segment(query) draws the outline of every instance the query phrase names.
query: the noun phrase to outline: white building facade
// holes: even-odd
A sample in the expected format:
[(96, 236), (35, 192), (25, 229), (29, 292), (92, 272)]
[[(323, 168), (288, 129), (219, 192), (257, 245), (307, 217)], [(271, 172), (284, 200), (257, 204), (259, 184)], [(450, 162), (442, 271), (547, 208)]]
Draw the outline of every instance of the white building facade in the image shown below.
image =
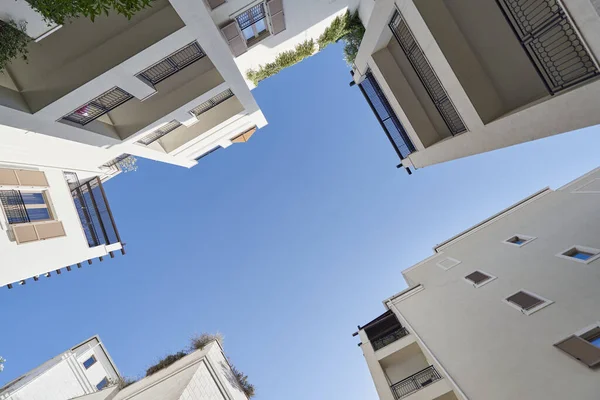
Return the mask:
[(475, 2), (467, 0), (379, 0), (361, 2), (360, 15), (366, 29), (353, 69), (354, 80), (360, 87), (401, 160), (399, 167), (418, 168), (586, 127), (600, 123), (594, 104), (600, 93), (599, 69), (600, 48), (598, 3), (587, 0), (537, 0), (533, 1), (485, 0)]
[(193, 352), (169, 366), (124, 388), (119, 382), (120, 375), (99, 337), (95, 336), (43, 364), (0, 389), (0, 400), (127, 400), (248, 400), (238, 383), (218, 341), (209, 342), (203, 349)]
[(385, 313), (359, 328), (360, 344), (380, 399), (445, 399), (499, 400), (510, 399), (551, 399), (574, 398), (581, 400), (597, 399), (600, 391), (600, 323), (597, 310), (600, 305), (597, 283), (600, 276), (600, 167), (555, 191), (546, 188), (434, 248), (436, 254), (401, 272), (409, 288), (384, 301)]

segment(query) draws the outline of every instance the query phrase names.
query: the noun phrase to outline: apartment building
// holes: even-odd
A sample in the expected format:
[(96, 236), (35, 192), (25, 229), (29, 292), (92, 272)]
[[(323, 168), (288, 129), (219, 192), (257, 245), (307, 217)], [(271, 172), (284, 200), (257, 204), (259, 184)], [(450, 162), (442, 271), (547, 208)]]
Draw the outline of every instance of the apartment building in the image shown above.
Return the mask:
[(273, 61), (281, 52), (291, 49), (304, 40), (318, 37), (334, 18), (357, 4), (359, 0), (320, 1), (260, 0), (156, 0), (129, 19), (115, 13), (97, 17), (94, 22), (82, 17), (61, 26), (47, 22), (23, 0), (14, 0), (1, 7), (0, 19), (27, 22), (27, 34), (33, 39), (29, 46), (28, 61), (14, 59), (0, 76), (0, 121), (8, 135), (18, 138), (29, 132), (80, 144), (79, 153), (89, 155), (90, 161), (84, 156), (80, 168), (93, 169), (130, 155), (188, 167), (193, 167), (202, 156), (235, 143), (245, 143), (255, 131), (268, 123), (250, 91), (255, 87), (246, 77), (247, 70)]
[(0, 389), (0, 400), (126, 400), (151, 400), (162, 399), (185, 400), (248, 400), (246, 396), (236, 383), (236, 379), (219, 343), (215, 341), (208, 344), (204, 349), (195, 351), (166, 368), (125, 387), (119, 380), (119, 372), (97, 335), (48, 361)]
[(571, 398), (581, 400), (597, 399), (600, 391), (600, 335), (598, 282), (600, 277), (600, 167), (555, 191), (546, 188), (436, 246), (433, 255), (402, 272), (408, 288), (383, 301), (386, 312), (359, 328), (360, 345), (380, 399), (385, 400), (460, 399), (483, 400)]
[(600, 21), (598, 3), (590, 0), (445, 0), (439, 1), (417, 0), (379, 0), (361, 2), (360, 15), (366, 29), (353, 69), (354, 83), (358, 84), (401, 161), (400, 167), (419, 168), (598, 124), (600, 119), (594, 104), (600, 93), (599, 69), (600, 43)]

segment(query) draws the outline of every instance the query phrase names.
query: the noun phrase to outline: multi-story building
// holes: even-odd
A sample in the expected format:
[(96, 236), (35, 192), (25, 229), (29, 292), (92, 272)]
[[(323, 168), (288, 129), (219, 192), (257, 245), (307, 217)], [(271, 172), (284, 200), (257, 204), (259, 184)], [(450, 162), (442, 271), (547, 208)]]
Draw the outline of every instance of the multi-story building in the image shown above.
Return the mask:
[(354, 82), (358, 84), (401, 160), (400, 166), (418, 168), (582, 128), (600, 123), (594, 100), (600, 96), (599, 66), (600, 52), (600, 7), (597, 2), (588, 0), (439, 0), (379, 0), (361, 2), (360, 15), (366, 29), (353, 69)]
[(600, 391), (600, 324), (597, 310), (600, 306), (598, 283), (600, 276), (600, 167), (555, 191), (546, 188), (436, 246), (434, 255), (401, 272), (409, 288), (383, 301), (386, 312), (359, 328), (360, 344), (380, 399), (384, 400), (449, 399), (492, 400), (519, 399), (597, 399)]
[(0, 400), (123, 400), (127, 399), (138, 400), (172, 399), (189, 400), (248, 400), (238, 383), (218, 341), (214, 341), (208, 344), (201, 350), (196, 350), (169, 366), (151, 375), (131, 384), (125, 386), (113, 362), (97, 335), (63, 353), (0, 388)]

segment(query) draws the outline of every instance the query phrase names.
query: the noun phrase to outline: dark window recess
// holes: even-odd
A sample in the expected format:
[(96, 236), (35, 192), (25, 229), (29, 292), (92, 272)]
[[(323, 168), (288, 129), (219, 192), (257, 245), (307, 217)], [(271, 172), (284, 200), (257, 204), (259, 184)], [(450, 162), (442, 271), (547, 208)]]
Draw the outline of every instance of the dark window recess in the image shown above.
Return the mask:
[(366, 100), (370, 106), (396, 152), (401, 159), (406, 158), (411, 153), (415, 151), (414, 147), (404, 128), (397, 117), (371, 71), (367, 71), (366, 75), (359, 87)]
[(591, 368), (596, 367), (600, 365), (600, 348), (592, 344), (589, 339), (585, 339), (575, 335), (573, 335), (568, 338), (557, 343), (554, 346)]
[(455, 135), (466, 131), (466, 128), (458, 112), (448, 96), (440, 81), (404, 20), (398, 11), (396, 11), (389, 25), (390, 29), (403, 50), (428, 93), (435, 106), (448, 127), (452, 135)]
[(193, 42), (143, 71), (138, 75), (154, 85), (179, 71), (205, 56), (205, 54), (197, 42)]
[(191, 110), (191, 113), (197, 117), (213, 108), (219, 104), (232, 97), (233, 97), (233, 92), (229, 89), (227, 89)]
[(526, 311), (534, 308), (535, 307), (544, 303), (544, 300), (540, 299), (525, 292), (521, 291), (511, 296), (506, 299), (507, 301), (517, 305), (522, 309)]
[(65, 120), (83, 125), (84, 125), (96, 119), (129, 100), (133, 98), (133, 96), (119, 87), (114, 87), (114, 88), (93, 99), (93, 100), (67, 115), (62, 118)]
[(388, 311), (382, 315), (363, 327), (364, 330), (372, 346), (375, 351), (380, 349), (400, 339), (408, 334), (408, 332), (400, 323), (393, 312)]
[(512, 0), (496, 0), (499, 6), (522, 46), (530, 58), (550, 93), (554, 94), (564, 89), (584, 81), (598, 76), (599, 72), (592, 57), (568, 16), (566, 11), (561, 5), (559, 0), (533, 0), (528, 2)]
[(491, 279), (491, 277), (479, 271), (475, 271), (464, 278), (470, 281), (474, 284), (477, 285), (482, 283), (490, 279)]
[(225, 1), (227, 0), (208, 0), (208, 3), (211, 9), (212, 10), (213, 10), (219, 6), (227, 2)]
[(177, 121), (173, 120), (140, 140), (138, 142), (143, 144), (148, 145), (168, 134), (170, 132), (178, 128), (181, 124)]

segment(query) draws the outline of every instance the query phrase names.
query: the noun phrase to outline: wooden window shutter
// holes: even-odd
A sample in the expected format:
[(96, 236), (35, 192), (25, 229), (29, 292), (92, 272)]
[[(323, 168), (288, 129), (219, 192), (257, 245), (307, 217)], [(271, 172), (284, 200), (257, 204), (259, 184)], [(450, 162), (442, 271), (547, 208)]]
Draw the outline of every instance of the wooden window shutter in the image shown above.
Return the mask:
[(280, 33), (286, 29), (285, 19), (283, 9), (283, 0), (269, 0), (267, 3), (271, 17), (271, 22), (273, 30), (273, 35)]
[(221, 30), (227, 41), (231, 50), (232, 54), (236, 57), (246, 52), (247, 48), (246, 42), (241, 35), (239, 31), (237, 26), (237, 22), (234, 21), (222, 28)]
[(0, 185), (13, 186), (18, 186), (19, 182), (17, 178), (15, 170), (11, 169), (6, 169), (2, 168), (4, 169), (0, 169)]
[(12, 228), (17, 244), (22, 244), (42, 240), (67, 236), (61, 221), (51, 221), (51, 222), (24, 224), (13, 225)]
[(212, 10), (213, 10), (219, 6), (225, 3), (227, 1), (225, 0), (207, 0), (208, 4)]
[(580, 337), (574, 335), (555, 344), (556, 347), (563, 351), (590, 367), (594, 367), (600, 365), (600, 349)]
[(40, 171), (28, 170), (0, 169), (0, 185), (13, 186), (25, 186), (44, 187), (48, 187), (49, 185), (44, 172)]

